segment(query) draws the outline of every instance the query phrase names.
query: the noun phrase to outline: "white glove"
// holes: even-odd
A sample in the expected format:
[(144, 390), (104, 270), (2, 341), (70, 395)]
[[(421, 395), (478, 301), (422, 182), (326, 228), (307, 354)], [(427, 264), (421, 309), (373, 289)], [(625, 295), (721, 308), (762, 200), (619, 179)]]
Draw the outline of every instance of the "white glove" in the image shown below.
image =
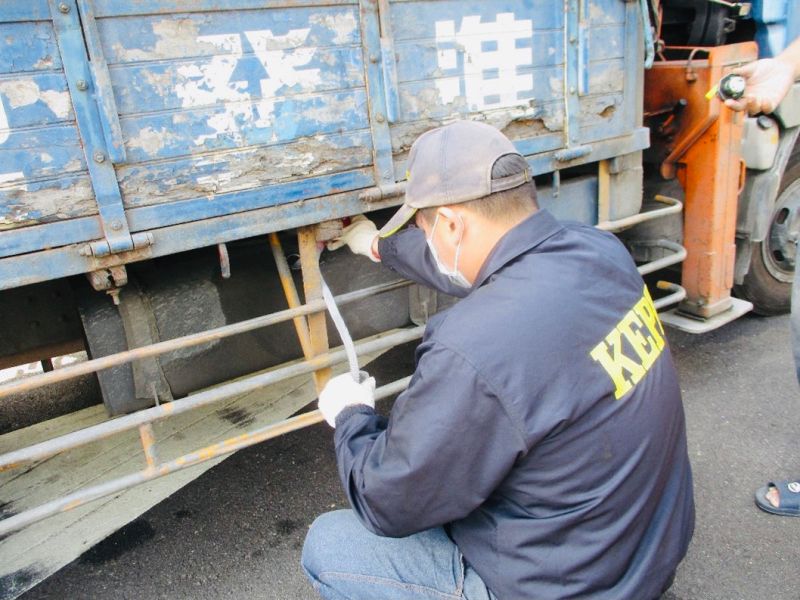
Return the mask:
[(792, 64), (779, 58), (769, 58), (756, 61), (734, 70), (733, 73), (743, 76), (746, 81), (746, 89), (743, 97), (738, 100), (726, 100), (725, 105), (732, 109), (739, 111), (746, 110), (753, 115), (761, 112), (770, 113), (776, 109), (791, 87), (794, 81), (794, 68)]
[(369, 258), (374, 262), (380, 262), (380, 259), (375, 256), (372, 251), (373, 242), (378, 234), (377, 229), (373, 222), (362, 215), (352, 217), (351, 224), (344, 228), (340, 236), (327, 244), (327, 249), (333, 251), (347, 245), (353, 253), (365, 256)]
[(375, 379), (361, 370), (362, 383), (357, 383), (349, 372), (332, 378), (319, 395), (318, 407), (328, 424), (335, 429), (335, 420), (339, 413), (347, 406), (362, 404), (374, 408), (375, 404), (374, 393), (376, 386)]

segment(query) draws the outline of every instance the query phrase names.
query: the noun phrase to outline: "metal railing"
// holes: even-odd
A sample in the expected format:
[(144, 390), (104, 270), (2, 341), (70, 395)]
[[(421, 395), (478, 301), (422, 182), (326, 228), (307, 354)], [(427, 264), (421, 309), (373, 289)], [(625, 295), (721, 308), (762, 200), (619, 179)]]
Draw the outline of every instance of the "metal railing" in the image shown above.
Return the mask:
[[(322, 375), (327, 368), (346, 360), (345, 350), (341, 348), (314, 353), (315, 345), (307, 317), (323, 313), (327, 307), (320, 296), (302, 305), (277, 236), (272, 235), (270, 243), (289, 308), (278, 312), (90, 360), (0, 386), (0, 399), (9, 396), (130, 362), (206, 343), (291, 320), (295, 325), (305, 360), (280, 366), (272, 370), (243, 378), (176, 400), (113, 419), (36, 444), (0, 455), (0, 472), (36, 462), (108, 437), (137, 428), (146, 465), (143, 470), (76, 491), (4, 519), (0, 523), (0, 537), (50, 516), (76, 508), (89, 502), (304, 427), (319, 423), (324, 417), (315, 410), (229, 438), (166, 462), (160, 462), (157, 450), (157, 440), (152, 424), (157, 421), (196, 409), (304, 374), (314, 374), (318, 392), (325, 379)], [(424, 331), (424, 325), (393, 332), (355, 343), (358, 356), (388, 349), (420, 338)], [(619, 231), (637, 224), (682, 211), (681, 201), (657, 195), (656, 200), (669, 206), (614, 221), (599, 223), (596, 227), (609, 231)], [(665, 240), (644, 243), (669, 250), (671, 254), (637, 267), (643, 275), (683, 261), (687, 253), (681, 245)], [(411, 285), (411, 281), (399, 280), (335, 296), (337, 305), (348, 304)], [(661, 281), (656, 286), (671, 293), (655, 301), (656, 308), (660, 309), (683, 299), (687, 293), (679, 285)], [(401, 392), (407, 386), (409, 376), (376, 389), (376, 400)], [(322, 280), (318, 272), (309, 274), (304, 267), (304, 277), (317, 287)], [(307, 244), (314, 242), (306, 235)]]

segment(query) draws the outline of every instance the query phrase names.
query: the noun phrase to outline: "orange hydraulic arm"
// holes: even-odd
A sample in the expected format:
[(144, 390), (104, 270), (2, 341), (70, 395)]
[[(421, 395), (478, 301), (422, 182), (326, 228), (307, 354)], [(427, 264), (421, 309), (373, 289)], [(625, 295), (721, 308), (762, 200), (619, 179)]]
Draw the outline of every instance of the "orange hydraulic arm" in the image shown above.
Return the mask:
[(729, 310), (732, 305), (730, 292), (733, 285), (736, 215), (738, 195), (743, 183), (744, 167), (741, 156), (741, 144), (744, 116), (728, 109), (718, 97), (706, 98), (707, 92), (734, 67), (757, 58), (757, 45), (749, 42), (711, 48), (667, 49), (672, 52), (682, 52), (686, 59), (657, 62), (645, 75), (645, 115), (659, 115), (660, 124), (651, 127), (653, 150), (661, 160), (661, 174), (666, 178), (678, 178), (685, 192), (684, 243), (688, 253), (683, 265), (682, 282), (688, 295), (678, 308), (680, 312), (701, 319), (708, 319)]

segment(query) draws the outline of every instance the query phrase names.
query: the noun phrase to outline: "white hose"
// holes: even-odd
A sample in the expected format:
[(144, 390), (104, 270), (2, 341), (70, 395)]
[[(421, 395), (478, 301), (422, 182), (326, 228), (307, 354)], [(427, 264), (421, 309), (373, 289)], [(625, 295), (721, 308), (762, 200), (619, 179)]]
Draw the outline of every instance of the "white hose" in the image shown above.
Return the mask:
[(360, 382), (359, 366), (355, 347), (346, 325), (336, 304), (332, 294), (325, 281), (321, 278), (322, 297), (343, 343), (348, 361), (351, 375), (356, 382)]

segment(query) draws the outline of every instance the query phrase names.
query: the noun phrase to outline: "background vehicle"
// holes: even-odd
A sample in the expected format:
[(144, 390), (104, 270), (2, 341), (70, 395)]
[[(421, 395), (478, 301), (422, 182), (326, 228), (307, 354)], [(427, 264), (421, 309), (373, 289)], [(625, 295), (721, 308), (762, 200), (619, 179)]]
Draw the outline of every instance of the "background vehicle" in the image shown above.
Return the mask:
[[(700, 333), (751, 310), (772, 315), (786, 310), (793, 267), (800, 168), (795, 150), (800, 120), (800, 93), (789, 97), (773, 117), (744, 118), (705, 94), (734, 65), (777, 52), (800, 31), (800, 12), (789, 0), (734, 2), (723, 0), (569, 0), (565, 2), (329, 0), (197, 2), (93, 0), (0, 2), (0, 27), (5, 43), (0, 62), (0, 367), (42, 360), (85, 348), (93, 361), (4, 385), (0, 398), (79, 373), (96, 371), (110, 420), (72, 421), (60, 428), (14, 431), (1, 448), (0, 469), (6, 469), (0, 499), (9, 518), (0, 522), (0, 553), (16, 553), (24, 536), (49, 535), (44, 517), (307, 423), (314, 418), (277, 424), (312, 399), (272, 395), (257, 419), (246, 398), (217, 416), (236, 430), (233, 438), (214, 427), (188, 429), (187, 415), (311, 372), (320, 386), (342, 351), (327, 352), (341, 341), (323, 316), (321, 274), (346, 304), (342, 310), (363, 355), (371, 357), (419, 336), (427, 315), (449, 301), (422, 289), (394, 283), (392, 274), (346, 253), (318, 252), (349, 216), (365, 212), (379, 221), (401, 202), (407, 150), (419, 133), (454, 118), (482, 119), (502, 129), (530, 161), (542, 204), (560, 218), (580, 220), (621, 234), (654, 291), (665, 322)], [(57, 491), (45, 484), (47, 467), (65, 469), (72, 447), (139, 429), (143, 470), (103, 481), (87, 466)], [(92, 456), (119, 462), (104, 446)], [(384, 386), (383, 395), (402, 389), (403, 380)]]

